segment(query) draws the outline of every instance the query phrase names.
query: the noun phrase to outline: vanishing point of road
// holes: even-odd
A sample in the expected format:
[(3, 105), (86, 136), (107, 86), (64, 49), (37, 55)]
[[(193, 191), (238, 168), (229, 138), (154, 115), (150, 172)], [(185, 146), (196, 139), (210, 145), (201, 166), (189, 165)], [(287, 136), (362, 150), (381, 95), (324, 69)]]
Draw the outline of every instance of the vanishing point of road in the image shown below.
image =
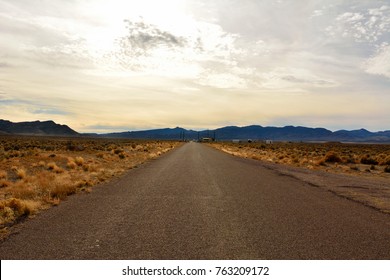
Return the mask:
[(261, 162), (234, 157), (199, 143), (187, 143), (158, 159), (131, 170), (123, 176), (103, 185), (95, 187), (92, 193), (75, 195), (59, 205), (18, 226), (17, 232), (0, 244), (0, 259), (390, 259), (390, 216), (358, 203), (337, 196), (329, 192), (264, 167)]

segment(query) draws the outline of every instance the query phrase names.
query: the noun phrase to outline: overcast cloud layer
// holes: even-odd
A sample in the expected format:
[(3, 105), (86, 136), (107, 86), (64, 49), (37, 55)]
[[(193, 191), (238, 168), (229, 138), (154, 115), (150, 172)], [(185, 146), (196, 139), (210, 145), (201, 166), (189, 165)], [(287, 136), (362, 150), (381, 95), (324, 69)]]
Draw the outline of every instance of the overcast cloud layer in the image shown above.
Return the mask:
[(218, 0), (214, 1), (118, 1), (62, 1), (56, 0), (30, 1), (24, 0), (0, 1), (0, 118), (18, 121), (51, 119), (59, 123), (64, 123), (81, 132), (104, 132), (180, 126), (188, 128), (213, 128), (228, 125), (301, 125), (333, 129), (354, 129), (364, 127), (373, 131), (390, 129), (390, 1), (315, 0), (303, 1)]

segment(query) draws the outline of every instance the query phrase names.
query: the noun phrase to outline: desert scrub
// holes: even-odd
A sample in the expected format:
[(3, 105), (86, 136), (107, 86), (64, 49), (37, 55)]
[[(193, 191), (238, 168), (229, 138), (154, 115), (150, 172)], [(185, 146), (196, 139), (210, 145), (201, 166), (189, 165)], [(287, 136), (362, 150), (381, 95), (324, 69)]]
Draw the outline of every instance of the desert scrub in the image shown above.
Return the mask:
[(97, 172), (99, 168), (97, 167), (99, 166), (93, 163), (89, 163), (91, 164), (84, 164), (82, 167), (82, 169), (86, 172)]
[(27, 176), (26, 170), (23, 168), (16, 168), (15, 172), (18, 179), (25, 179)]
[(0, 179), (0, 188), (5, 188), (10, 186), (11, 184), (12, 183), (4, 179)]
[(49, 162), (47, 165), (48, 170), (50, 170), (56, 173), (62, 173), (65, 171), (62, 168), (58, 167), (56, 163), (54, 162)]
[(6, 171), (2, 170), (0, 170), (0, 180), (5, 179), (3, 180), (7, 180), (7, 178), (8, 176)]
[(113, 151), (115, 154), (119, 154), (124, 152), (123, 149), (119, 148), (115, 148), (117, 149), (113, 149), (115, 150)]
[(69, 157), (66, 166), (67, 164), (67, 168), (71, 169), (75, 169), (77, 166), (77, 165), (73, 158)]
[[(80, 192), (91, 192), (92, 186), (110, 179), (146, 161), (151, 153), (156, 156), (168, 151), (172, 148), (178, 146), (180, 142), (164, 141), (138, 141), (122, 139), (90, 139), (86, 138), (74, 139), (44, 137), (0, 136), (0, 228), (13, 221), (18, 221), (18, 217), (26, 216), (58, 204), (69, 195)], [(143, 152), (146, 146), (150, 152)], [(120, 153), (111, 152), (115, 150)]]
[(383, 158), (380, 162), (379, 164), (383, 166), (388, 165), (390, 165), (390, 156), (382, 155), (381, 159), (382, 158)]
[(340, 156), (335, 152), (334, 151), (330, 151), (325, 155), (324, 160), (325, 162), (330, 163), (338, 163), (342, 162), (342, 160)]
[(64, 180), (62, 179), (56, 178), (52, 183), (51, 193), (50, 191), (51, 198), (57, 198), (62, 200), (63, 199), (67, 197), (68, 195), (76, 193), (77, 189), (77, 184), (73, 183), (69, 178)]
[(0, 202), (0, 225), (3, 225), (13, 223), (17, 219), (23, 216), (27, 216), (33, 214), (37, 212), (40, 206), (37, 202), (29, 200), (24, 200), (12, 198), (10, 199), (4, 200)]
[(9, 186), (11, 182), (7, 181), (8, 177), (8, 175), (6, 171), (2, 170), (0, 170), (0, 188), (4, 188)]
[(84, 158), (82, 157), (77, 157), (75, 158), (75, 162), (78, 166), (82, 166), (84, 163)]
[(362, 157), (360, 161), (362, 164), (371, 165), (377, 165), (378, 163), (378, 161), (377, 161), (369, 156), (370, 155), (366, 155)]
[[(271, 145), (262, 142), (246, 143), (219, 142), (207, 144), (233, 155), (267, 161), (272, 161), (276, 163), (292, 165), (313, 169), (325, 169), (328, 171), (339, 173), (364, 173), (369, 176), (383, 175), (388, 176), (384, 173), (384, 167), (390, 165), (390, 145), (382, 144), (347, 144), (334, 142), (332, 143), (313, 143), (275, 142)], [(371, 168), (372, 165), (376, 166), (380, 164), (383, 168)], [(367, 169), (373, 172), (369, 175), (363, 171)]]
[(98, 153), (96, 156), (97, 158), (104, 159), (105, 156), (104, 153)]

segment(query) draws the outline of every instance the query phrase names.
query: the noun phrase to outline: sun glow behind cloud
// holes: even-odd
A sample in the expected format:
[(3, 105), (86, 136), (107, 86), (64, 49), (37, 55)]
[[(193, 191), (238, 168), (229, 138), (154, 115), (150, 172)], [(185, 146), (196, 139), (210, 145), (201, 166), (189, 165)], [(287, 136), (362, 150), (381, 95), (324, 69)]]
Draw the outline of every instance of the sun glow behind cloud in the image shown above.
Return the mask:
[(390, 9), (384, 1), (356, 1), (354, 6), (342, 1), (309, 1), (305, 5), (290, 1), (266, 2), (243, 0), (239, 5), (231, 1), (91, 1), (41, 1), (39, 7), (27, 1), (0, 1), (0, 34), (2, 38), (0, 49), (0, 117), (16, 121), (39, 119), (50, 119), (67, 124), (80, 131), (114, 130), (126, 127), (133, 129), (180, 126), (191, 128), (217, 127), (229, 124), (294, 125), (322, 126), (333, 129), (365, 127), (372, 130), (388, 129), (390, 96), (389, 43)]

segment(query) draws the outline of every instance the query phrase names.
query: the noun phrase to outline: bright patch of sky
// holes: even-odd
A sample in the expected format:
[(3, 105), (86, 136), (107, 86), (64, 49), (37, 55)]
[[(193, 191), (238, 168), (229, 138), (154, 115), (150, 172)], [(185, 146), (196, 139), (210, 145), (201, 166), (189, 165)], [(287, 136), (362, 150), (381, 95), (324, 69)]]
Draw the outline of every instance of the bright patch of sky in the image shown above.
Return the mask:
[(294, 1), (220, 0), (214, 1), (176, 0), (158, 1), (148, 0), (136, 1), (114, 0), (62, 1), (58, 0), (26, 1), (0, 1), (0, 118), (18, 121), (51, 119), (59, 123), (64, 123), (81, 132), (101, 132), (181, 126), (187, 128), (214, 128), (226, 125), (302, 125), (334, 129), (354, 129), (364, 127), (373, 131), (389, 129), (390, 106), (390, 1), (370, 1), (322, 0)]

